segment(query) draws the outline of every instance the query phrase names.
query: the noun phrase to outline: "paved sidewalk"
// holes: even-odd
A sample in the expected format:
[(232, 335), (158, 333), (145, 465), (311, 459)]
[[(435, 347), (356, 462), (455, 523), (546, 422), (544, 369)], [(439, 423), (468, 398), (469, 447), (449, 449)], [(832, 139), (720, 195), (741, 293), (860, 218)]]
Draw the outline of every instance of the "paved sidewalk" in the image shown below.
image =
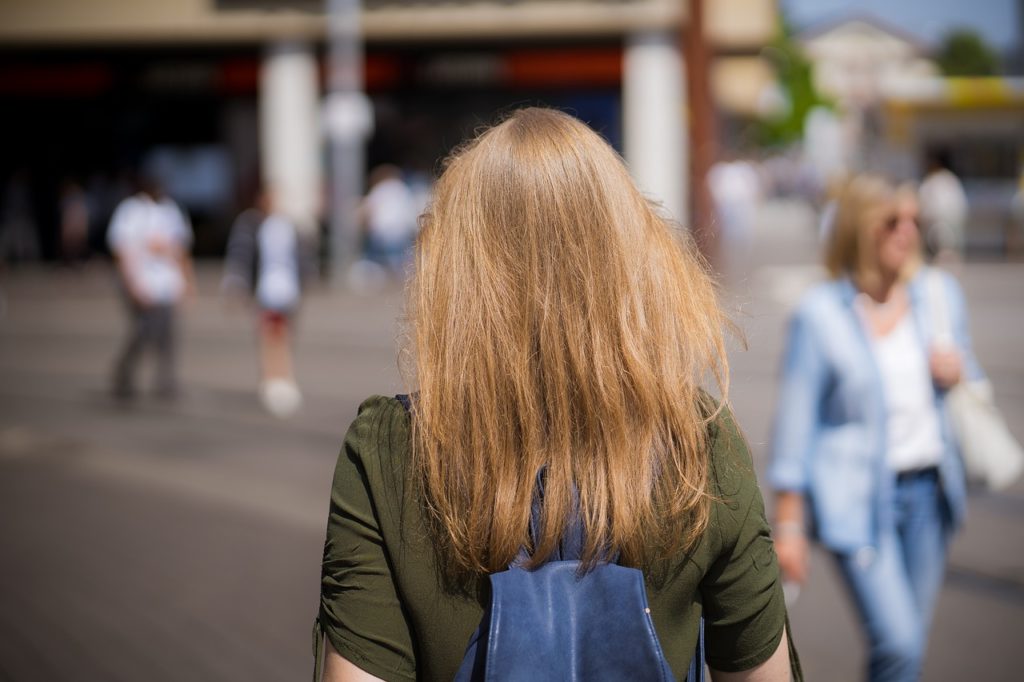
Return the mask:
[[(310, 629), (317, 602), (319, 567), (331, 472), (344, 431), (362, 397), (401, 391), (395, 349), (401, 306), (398, 291), (369, 297), (321, 290), (312, 295), (300, 318), (298, 373), (307, 404), (297, 417), (284, 423), (263, 414), (255, 395), (256, 352), (252, 321), (244, 312), (228, 313), (215, 298), (216, 268), (201, 267), (201, 295), (184, 315), (182, 366), (184, 396), (170, 405), (145, 397), (132, 407), (119, 406), (106, 396), (107, 376), (124, 324), (107, 268), (78, 273), (39, 269), (0, 274), (6, 311), (0, 319), (0, 547), (0, 680), (305, 680), (311, 671)], [(925, 680), (1018, 680), (1016, 654), (1024, 621), (1024, 485), (1002, 494), (972, 500), (970, 524), (954, 545), (951, 571), (939, 604)], [(749, 351), (733, 353), (733, 402), (761, 467), (773, 405), (775, 375), (785, 311), (801, 288), (817, 275), (802, 213), (781, 206), (765, 216), (755, 269), (731, 286), (728, 298), (748, 336)], [(993, 379), (1000, 404), (1020, 438), (1024, 438), (1024, 300), (1024, 266), (969, 265), (963, 275), (979, 354)], [(830, 565), (817, 555), (811, 581), (792, 611), (795, 635), (810, 680), (857, 680), (863, 647)]]

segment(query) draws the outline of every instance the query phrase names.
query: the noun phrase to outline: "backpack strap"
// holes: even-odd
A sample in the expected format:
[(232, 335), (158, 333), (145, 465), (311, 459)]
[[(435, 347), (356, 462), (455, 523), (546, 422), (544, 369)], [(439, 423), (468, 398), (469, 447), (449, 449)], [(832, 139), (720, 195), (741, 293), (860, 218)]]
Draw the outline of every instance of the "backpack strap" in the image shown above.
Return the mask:
[[(585, 546), (585, 534), (583, 524), (579, 514), (579, 495), (575, 486), (572, 491), (573, 495), (573, 505), (570, 519), (562, 536), (552, 555), (546, 560), (553, 561), (561, 561), (578, 560), (582, 558)], [(543, 467), (537, 474), (531, 509), (531, 514), (529, 524), (529, 537), (535, 548), (540, 534), (542, 525), (541, 519), (542, 515), (545, 478), (545, 470)], [(532, 557), (526, 547), (522, 546), (509, 567), (522, 567)], [(618, 563), (616, 557), (609, 563)]]
[(704, 617), (702, 615), (699, 621), (698, 639), (695, 653), (688, 670), (686, 678), (686, 682), (704, 682), (705, 678), (705, 650), (704, 627)]

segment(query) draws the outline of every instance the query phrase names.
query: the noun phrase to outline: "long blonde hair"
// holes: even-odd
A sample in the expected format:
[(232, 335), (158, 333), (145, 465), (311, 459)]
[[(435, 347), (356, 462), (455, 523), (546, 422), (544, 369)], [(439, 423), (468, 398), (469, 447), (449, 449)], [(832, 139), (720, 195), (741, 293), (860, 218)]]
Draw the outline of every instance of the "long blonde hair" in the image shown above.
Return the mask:
[[(623, 563), (640, 565), (693, 545), (707, 526), (710, 511), (708, 425), (720, 408), (699, 385), (710, 376), (725, 399), (729, 373), (723, 340), (724, 318), (703, 264), (690, 243), (636, 188), (619, 156), (596, 134), (571, 116), (552, 110), (532, 108), (518, 111), (452, 155), (437, 185), (432, 205), (424, 215), (408, 302), (413, 345), (410, 350), (419, 391), (413, 403), (413, 475), (443, 556), (453, 570), (477, 575), (504, 569), (523, 545), (531, 548), (534, 566), (552, 554), (572, 513), (574, 485), (586, 534), (584, 560), (588, 565), (607, 552), (620, 552)], [(529, 542), (529, 521), (536, 474), (545, 469), (542, 522), (535, 546)]]

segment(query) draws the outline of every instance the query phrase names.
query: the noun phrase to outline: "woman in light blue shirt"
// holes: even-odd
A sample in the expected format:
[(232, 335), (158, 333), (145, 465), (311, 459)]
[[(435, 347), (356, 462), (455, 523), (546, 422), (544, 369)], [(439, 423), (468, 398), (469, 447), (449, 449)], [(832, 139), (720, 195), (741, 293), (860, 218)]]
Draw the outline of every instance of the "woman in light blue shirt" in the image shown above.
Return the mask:
[(772, 445), (771, 481), (777, 492), (776, 549), (783, 572), (791, 581), (804, 582), (807, 571), (807, 531), (833, 554), (858, 610), (869, 641), (868, 678), (873, 681), (916, 680), (920, 675), (930, 618), (942, 580), (949, 537), (963, 519), (966, 495), (963, 470), (944, 407), (945, 392), (959, 381), (980, 378), (981, 371), (972, 355), (963, 295), (954, 278), (939, 273), (954, 338), (941, 340), (930, 316), (927, 279), (935, 275), (921, 265), (916, 198), (876, 177), (863, 176), (852, 179), (839, 197), (825, 257), (831, 279), (808, 292), (799, 303), (790, 324)]

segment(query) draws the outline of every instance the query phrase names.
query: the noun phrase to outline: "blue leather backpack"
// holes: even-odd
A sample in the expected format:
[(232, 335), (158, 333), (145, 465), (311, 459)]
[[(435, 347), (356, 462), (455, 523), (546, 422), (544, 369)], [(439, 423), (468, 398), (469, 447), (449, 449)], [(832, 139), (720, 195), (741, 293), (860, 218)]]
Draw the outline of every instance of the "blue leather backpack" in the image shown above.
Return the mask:
[[(553, 557), (533, 571), (523, 567), (530, 558), (523, 548), (507, 570), (490, 575), (491, 602), (471, 640), (454, 682), (500, 681), (505, 682), (607, 682), (629, 680), (668, 682), (675, 678), (664, 655), (650, 615), (642, 571), (603, 560), (586, 573), (580, 573), (583, 538), (582, 526), (577, 517), (571, 524)], [(688, 670), (686, 682), (704, 682), (704, 638), (701, 618), (697, 650)], [(543, 480), (538, 475), (538, 492), (534, 501), (530, 526), (531, 537), (537, 536)]]

